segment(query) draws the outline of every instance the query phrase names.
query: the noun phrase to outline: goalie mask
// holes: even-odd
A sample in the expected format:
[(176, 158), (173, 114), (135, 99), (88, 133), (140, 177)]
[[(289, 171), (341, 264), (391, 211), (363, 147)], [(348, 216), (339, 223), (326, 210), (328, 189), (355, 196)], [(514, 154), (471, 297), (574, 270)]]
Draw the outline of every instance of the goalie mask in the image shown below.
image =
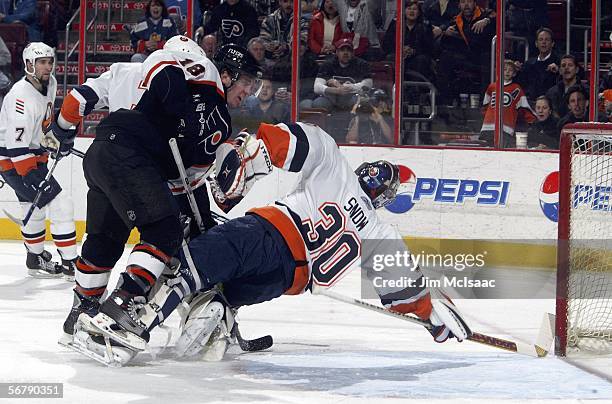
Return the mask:
[(398, 187), (400, 182), (399, 177), (399, 169), (396, 165), (384, 160), (380, 160), (371, 163), (366, 161), (358, 167), (355, 171), (358, 177), (359, 182), (362, 189), (370, 198), (375, 209), (383, 207), (389, 204), (395, 199)]
[[(50, 74), (54, 74), (55, 66), (55, 51), (49, 46), (42, 42), (31, 42), (24, 48), (22, 56), (24, 65), (24, 69), (26, 73), (34, 77), (38, 80), (40, 80), (40, 78), (36, 76), (36, 68), (35, 64), (37, 59), (42, 58), (48, 57), (53, 58), (53, 68)], [(28, 61), (31, 65), (31, 70), (28, 70)]]

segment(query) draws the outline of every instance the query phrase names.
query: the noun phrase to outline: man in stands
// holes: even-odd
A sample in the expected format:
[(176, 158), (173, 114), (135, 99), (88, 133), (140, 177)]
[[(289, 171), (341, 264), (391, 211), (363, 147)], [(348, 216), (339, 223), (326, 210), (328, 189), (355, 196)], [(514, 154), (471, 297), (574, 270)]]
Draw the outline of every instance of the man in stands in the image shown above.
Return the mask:
[(320, 69), (314, 84), (314, 92), (319, 96), (313, 101), (312, 108), (321, 108), (331, 112), (334, 109), (347, 110), (351, 109), (355, 104), (357, 100), (357, 94), (365, 87), (371, 88), (373, 84), (372, 77), (368, 63), (361, 59), (353, 56), (353, 42), (347, 38), (343, 38), (335, 44), (336, 50), (336, 56), (323, 64)]
[(548, 89), (554, 86), (557, 81), (560, 61), (558, 56), (553, 51), (555, 44), (553, 40), (553, 32), (548, 28), (540, 28), (536, 34), (536, 40), (535, 44), (539, 52), (538, 56), (529, 59), (525, 62), (517, 79), (524, 89), (528, 99), (534, 100), (540, 96), (545, 94)]
[(7, 13), (0, 13), (0, 23), (22, 23), (27, 26), (28, 34), (28, 40), (32, 42), (41, 40), (41, 36), (40, 27), (37, 20), (36, 7), (36, 0), (15, 0), (11, 6)]
[(443, 102), (450, 103), (460, 93), (477, 93), (482, 92), (483, 84), (489, 81), (489, 73), (491, 40), (495, 32), (495, 20), (491, 10), (482, 9), (476, 5), (475, 0), (460, 0), (459, 4), (461, 13), (455, 17), (454, 23), (447, 28), (441, 41), (442, 51), (439, 64), (438, 86)]
[(566, 94), (565, 99), (567, 104), (566, 109), (568, 111), (565, 116), (562, 117), (559, 122), (559, 130), (561, 131), (565, 125), (572, 123), (588, 121), (588, 115), (587, 104), (588, 94), (580, 85), (576, 85), (569, 88)]
[(204, 27), (204, 35), (218, 33), (219, 46), (232, 43), (245, 47), (247, 46), (249, 40), (259, 34), (258, 16), (254, 8), (245, 0), (227, 0), (213, 8), (209, 22)]
[(553, 104), (553, 108), (557, 113), (559, 117), (563, 118), (568, 112), (567, 96), (569, 89), (575, 86), (581, 87), (584, 93), (588, 95), (584, 98), (588, 98), (589, 91), (587, 86), (582, 85), (577, 75), (579, 67), (575, 57), (572, 55), (564, 55), (560, 61), (559, 73), (561, 80), (547, 91), (546, 94), (551, 100)]

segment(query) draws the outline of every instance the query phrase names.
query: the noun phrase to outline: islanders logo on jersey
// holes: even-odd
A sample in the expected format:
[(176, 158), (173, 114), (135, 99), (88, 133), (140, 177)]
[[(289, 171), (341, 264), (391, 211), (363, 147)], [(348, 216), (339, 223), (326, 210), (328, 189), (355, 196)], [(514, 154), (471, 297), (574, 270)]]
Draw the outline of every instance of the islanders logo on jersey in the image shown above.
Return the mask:
[(424, 200), (430, 200), (438, 204), (462, 205), (469, 200), (479, 206), (505, 206), (508, 200), (510, 181), (488, 180), (445, 178), (418, 177), (413, 170), (403, 165), (398, 165), (400, 172), (400, 183), (395, 201), (384, 207), (392, 213), (401, 214), (411, 210), (418, 203)]
[(545, 216), (550, 220), (554, 222), (558, 222), (559, 200), (559, 172), (555, 171), (547, 175), (543, 181), (540, 190), (539, 196), (540, 206)]

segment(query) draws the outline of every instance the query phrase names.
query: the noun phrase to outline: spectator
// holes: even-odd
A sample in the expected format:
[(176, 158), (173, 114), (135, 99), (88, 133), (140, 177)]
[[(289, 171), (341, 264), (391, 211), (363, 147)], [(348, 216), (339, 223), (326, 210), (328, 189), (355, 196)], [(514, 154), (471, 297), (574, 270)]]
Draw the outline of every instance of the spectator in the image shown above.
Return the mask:
[[(188, 12), (187, 1), (185, 0), (165, 0), (169, 11), (169, 15), (176, 15), (178, 21), (174, 22), (181, 27), (180, 32), (185, 32), (187, 29), (186, 24), (186, 20)], [(198, 27), (202, 22), (202, 14), (201, 9), (200, 2), (196, 0), (193, 2), (194, 6), (192, 24), (193, 26)]]
[(200, 46), (204, 51), (206, 55), (209, 59), (213, 60), (215, 53), (216, 55), (217, 47), (217, 40), (216, 36), (212, 34), (208, 34), (208, 35), (203, 36), (200, 42)]
[(454, 23), (454, 19), (460, 12), (458, 0), (437, 0), (432, 2), (424, 8), (424, 18), (432, 25), (434, 37), (436, 38), (440, 38), (447, 28)]
[(392, 120), (390, 114), (390, 108), (387, 95), (383, 90), (378, 89), (372, 92), (372, 96), (366, 96), (366, 98), (360, 98), (354, 109), (355, 116), (350, 123), (348, 132), (346, 138), (346, 143), (375, 144), (393, 144), (393, 139)]
[(535, 105), (535, 112), (537, 120), (530, 125), (528, 131), (528, 144), (530, 148), (543, 149), (559, 149), (560, 134), (558, 126), (558, 121), (553, 114), (552, 103), (550, 99), (547, 96), (543, 95), (537, 98)]
[(312, 107), (325, 109), (329, 113), (334, 107), (343, 110), (349, 110), (356, 104), (357, 98), (357, 94), (365, 87), (372, 88), (372, 81), (369, 64), (358, 57), (354, 57), (353, 50), (353, 42), (347, 38), (343, 38), (335, 44), (336, 49), (336, 53), (335, 57), (325, 62), (320, 68), (314, 84), (314, 93), (319, 96), (313, 101)]
[(555, 85), (558, 76), (560, 60), (553, 50), (555, 44), (553, 40), (553, 32), (548, 28), (541, 28), (537, 31), (535, 45), (539, 52), (538, 57), (529, 58), (522, 67), (521, 71), (517, 80), (523, 86), (529, 100), (534, 100), (540, 96), (545, 94), (547, 90)]
[(252, 38), (259, 35), (259, 30), (258, 17), (254, 8), (245, 0), (226, 0), (226, 1), (214, 7), (211, 13), (210, 21), (204, 27), (204, 35), (212, 34), (218, 32), (217, 38), (220, 46), (225, 44), (234, 43), (247, 48), (248, 41)]
[[(405, 27), (403, 53), (404, 63), (404, 72), (411, 70), (418, 72), (430, 80), (433, 78), (432, 65), (433, 36), (432, 29), (429, 23), (423, 21), (422, 10), (418, 0), (406, 0), (404, 11), (405, 17)], [(383, 42), (383, 50), (386, 55), (391, 55), (395, 58), (396, 32), (396, 20), (394, 19), (385, 34)]]
[[(519, 84), (512, 82), (516, 72), (516, 67), (513, 61), (507, 59), (504, 65), (504, 91), (503, 98), (504, 102), (503, 109), (503, 138), (501, 142), (501, 147), (504, 148), (512, 147), (515, 129), (520, 118), (529, 123), (533, 122), (536, 118), (528, 102), (523, 90)], [(483, 105), (486, 109), (479, 139), (487, 141), (489, 145), (493, 145), (495, 129), (496, 112), (498, 105), (498, 98), (495, 93), (496, 87), (496, 81), (488, 85), (484, 96)]]
[[(260, 37), (265, 41), (266, 57), (275, 61), (289, 53), (293, 29), (292, 23), (293, 17), (293, 0), (279, 0), (279, 8), (265, 18), (261, 26)], [(300, 25), (305, 29), (306, 25), (303, 19)]]
[(566, 124), (580, 122), (588, 121), (588, 112), (586, 106), (586, 101), (588, 97), (588, 91), (587, 93), (581, 85), (574, 85), (568, 89), (565, 98), (568, 112), (564, 117), (559, 120), (558, 128), (560, 132)]
[(301, 8), (302, 18), (307, 19), (305, 20), (310, 21), (317, 10), (318, 9), (319, 1), (317, 0), (301, 0)]
[[(302, 33), (300, 43), (300, 65), (299, 72), (300, 76), (299, 87), (299, 104), (300, 108), (311, 108), (315, 97), (314, 88), (314, 84), (319, 68), (314, 53), (309, 50), (307, 46), (307, 37)], [(276, 92), (275, 97), (278, 100), (289, 104), (291, 101), (291, 92), (287, 90), (291, 89), (291, 80), (292, 62), (290, 53), (278, 61), (272, 69), (272, 73), (274, 81), (279, 83), (279, 88)]]
[(460, 93), (478, 93), (482, 91), (483, 83), (488, 82), (490, 59), (490, 52), (491, 40), (495, 31), (495, 20), (491, 11), (482, 9), (476, 5), (475, 0), (460, 0), (459, 5), (461, 12), (455, 18), (454, 23), (447, 28), (441, 41), (442, 51), (439, 62), (438, 87), (443, 102), (450, 103)]
[(335, 4), (340, 17), (341, 26), (343, 33), (354, 33), (353, 44), (353, 49), (359, 49), (360, 41), (362, 37), (367, 38), (368, 42), (368, 47), (365, 53), (362, 54), (362, 57), (368, 60), (379, 60), (382, 56), (378, 35), (366, 0), (335, 0)]
[(12, 83), (9, 77), (10, 73), (12, 69), (11, 62), (11, 54), (2, 38), (0, 36), (0, 106), (1, 108), (4, 97), (8, 92), (11, 88)]
[(271, 60), (266, 57), (265, 41), (260, 37), (253, 37), (249, 42), (247, 48), (248, 50), (262, 67), (266, 70), (271, 69), (275, 63)]
[(174, 22), (169, 16), (167, 8), (163, 0), (150, 0), (146, 7), (145, 18), (139, 22), (132, 28), (131, 35), (131, 43), (136, 53), (131, 57), (131, 62), (142, 62), (155, 50), (162, 49), (166, 40), (178, 34), (178, 30)]
[(565, 55), (561, 58), (560, 63), (559, 72), (561, 79), (558, 83), (549, 89), (545, 94), (552, 100), (553, 109), (558, 115), (560, 117), (564, 117), (568, 111), (568, 107), (566, 95), (570, 88), (577, 85), (581, 87), (586, 94), (588, 94), (588, 88), (582, 85), (577, 77), (578, 69), (577, 61), (573, 55)]
[(246, 106), (249, 113), (253, 118), (257, 118), (262, 122), (274, 124), (285, 122), (289, 123), (290, 117), (289, 106), (285, 103), (274, 99), (276, 89), (269, 77), (262, 80), (261, 88), (257, 97), (253, 96), (249, 97), (246, 101)]
[(612, 123), (612, 89), (608, 89), (604, 91), (602, 95), (604, 100), (604, 114), (605, 122), (609, 122)]
[(319, 11), (315, 13), (310, 23), (308, 37), (308, 44), (311, 51), (317, 55), (329, 55), (335, 53), (334, 43), (341, 39), (342, 35), (342, 29), (339, 23), (339, 18), (338, 11), (333, 0), (323, 0)]
[(28, 36), (28, 41), (31, 42), (41, 41), (41, 33), (37, 18), (36, 8), (36, 0), (14, 0), (11, 7), (9, 8), (8, 13), (0, 13), (0, 23), (22, 23), (27, 26)]
[(526, 37), (530, 44), (536, 40), (538, 30), (542, 27), (548, 27), (547, 0), (508, 0), (506, 4), (509, 8), (508, 13), (508, 30), (517, 36)]

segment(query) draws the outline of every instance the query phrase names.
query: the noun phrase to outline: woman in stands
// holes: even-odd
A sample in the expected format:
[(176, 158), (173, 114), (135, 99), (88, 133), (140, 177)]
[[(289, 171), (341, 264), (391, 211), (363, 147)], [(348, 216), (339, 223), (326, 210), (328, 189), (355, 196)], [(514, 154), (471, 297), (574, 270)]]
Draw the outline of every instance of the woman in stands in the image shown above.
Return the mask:
[(553, 114), (552, 101), (546, 96), (544, 95), (537, 98), (535, 106), (535, 111), (537, 120), (530, 125), (528, 131), (528, 144), (530, 148), (547, 149), (559, 149), (559, 144), (560, 134), (558, 128), (558, 121)]
[(131, 33), (131, 43), (135, 53), (131, 58), (131, 62), (142, 62), (155, 50), (162, 49), (166, 40), (178, 34), (178, 30), (176, 25), (169, 15), (168, 10), (163, 0), (151, 0), (147, 5), (144, 18), (133, 27)]

